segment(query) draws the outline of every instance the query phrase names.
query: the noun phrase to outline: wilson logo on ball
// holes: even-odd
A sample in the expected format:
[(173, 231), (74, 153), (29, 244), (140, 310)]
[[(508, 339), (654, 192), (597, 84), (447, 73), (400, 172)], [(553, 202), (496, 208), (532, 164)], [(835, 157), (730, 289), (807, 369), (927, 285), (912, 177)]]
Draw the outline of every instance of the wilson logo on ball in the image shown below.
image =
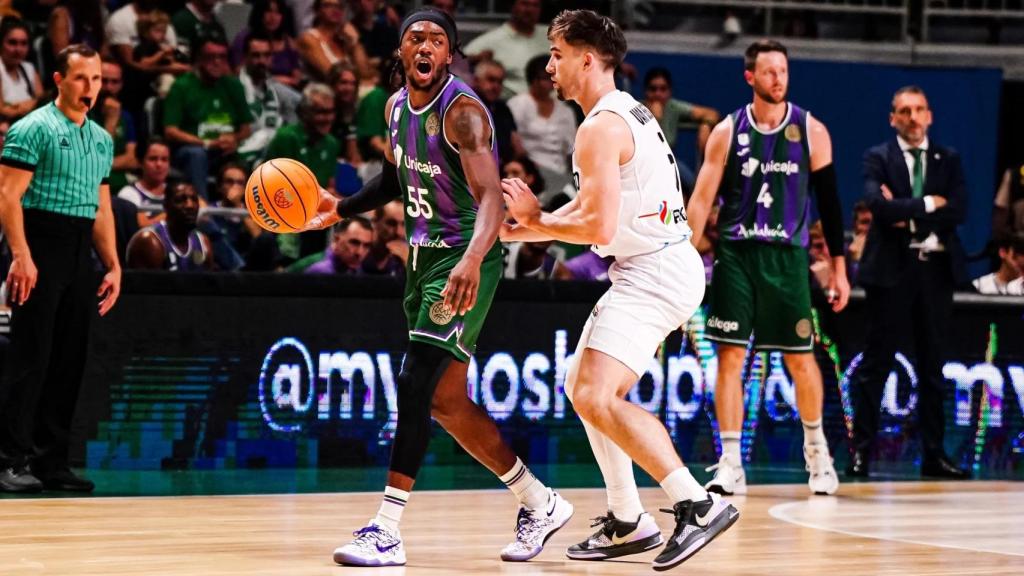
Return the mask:
[(263, 203), (260, 187), (258, 186), (252, 186), (252, 198), (254, 205), (255, 216), (266, 225), (264, 227), (270, 230), (275, 230), (280, 226), (268, 213)]
[(283, 189), (279, 189), (275, 192), (273, 200), (276, 206), (283, 209), (286, 209), (290, 207), (294, 204), (294, 198), (292, 194)]

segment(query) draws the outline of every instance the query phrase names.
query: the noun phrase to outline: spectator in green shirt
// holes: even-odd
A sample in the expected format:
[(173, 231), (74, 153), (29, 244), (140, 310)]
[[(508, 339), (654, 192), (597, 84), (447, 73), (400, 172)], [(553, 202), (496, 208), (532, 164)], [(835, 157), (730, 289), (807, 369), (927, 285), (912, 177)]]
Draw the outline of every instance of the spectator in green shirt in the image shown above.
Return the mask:
[(342, 149), (337, 139), (331, 134), (335, 113), (333, 91), (327, 85), (319, 83), (310, 83), (303, 91), (303, 96), (298, 108), (299, 123), (287, 124), (279, 129), (269, 144), (266, 155), (267, 159), (283, 157), (293, 159), (303, 163), (313, 172), (321, 186), (332, 190), (336, 163)]
[[(303, 97), (298, 107), (299, 123), (287, 124), (279, 129), (267, 148), (266, 159), (287, 158), (301, 162), (311, 170), (321, 186), (329, 190), (334, 188), (334, 176), (338, 158), (341, 154), (341, 146), (331, 132), (335, 117), (334, 92), (329, 86), (319, 83), (310, 83), (303, 91)], [(283, 234), (277, 236), (279, 250), (286, 260), (293, 260), (323, 250), (326, 244), (326, 231), (317, 230), (300, 234)]]
[(171, 20), (178, 37), (183, 44), (192, 46), (199, 37), (214, 37), (227, 43), (226, 33), (223, 27), (215, 18), (213, 9), (221, 0), (191, 0), (180, 10), (173, 15)]
[[(697, 140), (696, 145), (698, 160), (703, 157), (703, 152), (712, 129), (720, 120), (720, 113), (713, 108), (701, 106), (672, 98), (672, 84), (670, 71), (662, 67), (654, 67), (648, 71), (645, 77), (645, 96), (644, 103), (657, 119), (669, 146), (674, 149), (680, 128), (696, 125)], [(686, 162), (678, 162), (678, 167), (685, 192), (692, 191), (695, 183), (694, 170)]]
[(164, 138), (175, 147), (173, 159), (173, 166), (183, 172), (202, 198), (207, 198), (207, 175), (216, 171), (221, 164), (235, 156), (240, 142), (250, 135), (253, 118), (245, 97), (244, 89), (238, 78), (230, 74), (227, 43), (215, 38), (201, 38), (193, 48), (194, 70), (175, 80), (164, 103)]
[(359, 101), (356, 114), (356, 135), (359, 151), (363, 160), (372, 161), (382, 161), (387, 147), (387, 124), (385, 116), (385, 109), (387, 101), (391, 92), (386, 89), (386, 84), (391, 74), (390, 66), (386, 64), (380, 67), (380, 79), (375, 87), (363, 96)]
[(693, 123), (698, 124), (697, 133), (697, 145), (698, 153), (702, 154), (712, 127), (720, 121), (720, 113), (713, 108), (701, 106), (672, 98), (672, 81), (670, 72), (666, 68), (656, 67), (649, 70), (645, 77), (645, 96), (644, 103), (657, 118), (670, 147), (674, 147), (680, 126)]

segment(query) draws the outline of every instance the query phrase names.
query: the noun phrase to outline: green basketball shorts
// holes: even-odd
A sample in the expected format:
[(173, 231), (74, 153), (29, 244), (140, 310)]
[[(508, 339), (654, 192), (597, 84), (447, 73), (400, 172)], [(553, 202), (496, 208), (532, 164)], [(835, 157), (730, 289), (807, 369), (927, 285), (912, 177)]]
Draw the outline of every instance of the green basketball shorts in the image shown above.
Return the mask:
[(407, 267), (407, 278), (403, 304), (408, 323), (410, 340), (434, 345), (449, 351), (460, 361), (467, 363), (475, 350), (477, 340), (490, 307), (503, 270), (501, 245), (497, 242), (481, 263), (476, 305), (464, 315), (458, 315), (444, 309), (441, 293), (447, 282), (449, 275), (465, 253), (463, 249), (413, 247), (410, 251)]
[(813, 346), (812, 322), (807, 251), (803, 247), (772, 244), (754, 241), (721, 241), (716, 250), (710, 295), (710, 307), (706, 324), (706, 334), (709, 340), (746, 347), (753, 333), (755, 349), (789, 352), (811, 351)]

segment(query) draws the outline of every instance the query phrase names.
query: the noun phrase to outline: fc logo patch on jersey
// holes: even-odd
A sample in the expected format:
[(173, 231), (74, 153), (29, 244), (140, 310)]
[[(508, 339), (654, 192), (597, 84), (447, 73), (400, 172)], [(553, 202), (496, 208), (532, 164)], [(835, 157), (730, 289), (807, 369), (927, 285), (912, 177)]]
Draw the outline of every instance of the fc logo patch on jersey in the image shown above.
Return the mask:
[(431, 306), (429, 310), (429, 318), (434, 324), (441, 325), (445, 325), (451, 322), (455, 315), (455, 311), (452, 309), (445, 306), (443, 301), (438, 301)]
[(789, 141), (795, 143), (800, 141), (802, 137), (802, 133), (799, 127), (794, 124), (790, 124), (785, 128), (784, 133), (785, 138)]
[(435, 136), (439, 134), (440, 130), (440, 121), (439, 117), (436, 112), (432, 112), (427, 119), (425, 125), (425, 129), (428, 136)]

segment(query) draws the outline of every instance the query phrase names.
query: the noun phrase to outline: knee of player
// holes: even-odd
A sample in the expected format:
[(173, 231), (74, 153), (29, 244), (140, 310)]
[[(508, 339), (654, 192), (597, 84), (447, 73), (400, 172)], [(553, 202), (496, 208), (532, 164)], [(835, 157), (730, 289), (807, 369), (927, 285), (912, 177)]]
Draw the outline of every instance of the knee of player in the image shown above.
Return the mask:
[(809, 374), (818, 371), (818, 366), (813, 353), (802, 353), (784, 354), (783, 358), (787, 369), (792, 373), (797, 372), (804, 374)]
[(412, 375), (408, 372), (403, 370), (396, 379), (396, 385), (397, 407), (400, 415), (405, 412), (416, 409), (426, 405), (425, 400), (420, 393)]
[(610, 394), (603, 393), (594, 387), (579, 383), (576, 387), (571, 398), (576, 413), (585, 420), (592, 423), (597, 423), (603, 420), (611, 408), (614, 397)]
[(720, 376), (730, 377), (734, 375), (738, 377), (742, 371), (746, 358), (746, 347), (724, 344), (720, 344), (718, 348), (718, 372)]

